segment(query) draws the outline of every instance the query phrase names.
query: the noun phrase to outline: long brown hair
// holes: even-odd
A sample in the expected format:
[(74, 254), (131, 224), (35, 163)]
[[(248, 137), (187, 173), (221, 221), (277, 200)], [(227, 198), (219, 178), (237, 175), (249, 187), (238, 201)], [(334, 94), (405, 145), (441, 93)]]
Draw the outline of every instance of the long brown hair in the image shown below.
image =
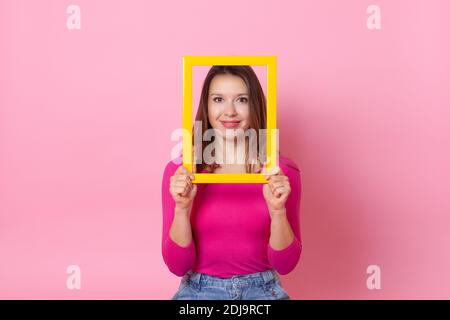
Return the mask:
[[(211, 82), (216, 75), (223, 74), (229, 74), (239, 76), (246, 84), (249, 95), (249, 129), (253, 128), (256, 132), (257, 146), (257, 159), (260, 165), (263, 160), (259, 158), (260, 152), (260, 129), (266, 129), (266, 99), (260, 83), (253, 69), (249, 66), (213, 66), (209, 71), (203, 83), (200, 99), (195, 121), (201, 121), (202, 126), (201, 131), (202, 142), (201, 155), (209, 142), (203, 140), (203, 136), (206, 130), (213, 128), (208, 119), (208, 102), (209, 90)], [(210, 164), (203, 162), (195, 164), (195, 158), (194, 163), (196, 166), (196, 171), (201, 173), (201, 170), (206, 169), (211, 172), (221, 165), (216, 163)], [(246, 169), (246, 173), (254, 173), (257, 167), (249, 162), (248, 137), (245, 136), (246, 144), (246, 158), (245, 163)], [(192, 140), (194, 143), (194, 129)]]

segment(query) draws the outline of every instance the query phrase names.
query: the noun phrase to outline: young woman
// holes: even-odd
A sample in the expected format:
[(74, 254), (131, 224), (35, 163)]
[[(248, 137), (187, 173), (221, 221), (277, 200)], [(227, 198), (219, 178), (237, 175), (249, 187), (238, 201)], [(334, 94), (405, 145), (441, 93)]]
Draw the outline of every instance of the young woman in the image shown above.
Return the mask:
[[(266, 129), (266, 105), (263, 91), (256, 75), (250, 66), (213, 66), (207, 75), (203, 85), (196, 121), (202, 121), (202, 133), (212, 128), (218, 132), (218, 146), (224, 146), (232, 140), (236, 148), (242, 147), (245, 152), (245, 162), (196, 163), (193, 167), (193, 172), (212, 173), (265, 173), (269, 183), (229, 184), (224, 183), (202, 184), (193, 184), (194, 177), (181, 163), (181, 155), (167, 164), (163, 175), (162, 188), (163, 227), (162, 252), (164, 260), (171, 272), (182, 277), (181, 284), (172, 299), (214, 299), (218, 300), (237, 299), (291, 299), (281, 284), (278, 274), (287, 274), (297, 265), (302, 250), (299, 218), (301, 189), (300, 170), (293, 161), (279, 153), (279, 170), (270, 174), (265, 171), (260, 156), (255, 160), (249, 156), (249, 139), (240, 140), (226, 135), (226, 130)], [(227, 148), (216, 148), (214, 156), (227, 155)], [(201, 151), (205, 149), (207, 142), (203, 141)]]

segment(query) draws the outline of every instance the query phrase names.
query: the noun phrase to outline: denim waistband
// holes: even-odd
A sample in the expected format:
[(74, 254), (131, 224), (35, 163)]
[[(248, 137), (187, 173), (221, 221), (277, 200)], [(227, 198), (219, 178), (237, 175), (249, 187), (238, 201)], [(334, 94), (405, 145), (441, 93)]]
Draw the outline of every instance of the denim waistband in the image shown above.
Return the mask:
[(202, 287), (208, 286), (225, 287), (229, 287), (235, 285), (248, 286), (257, 285), (261, 285), (277, 281), (279, 280), (279, 277), (275, 271), (270, 269), (265, 271), (250, 274), (240, 275), (233, 276), (229, 278), (221, 278), (201, 273), (190, 271), (185, 275), (185, 279), (190, 282)]

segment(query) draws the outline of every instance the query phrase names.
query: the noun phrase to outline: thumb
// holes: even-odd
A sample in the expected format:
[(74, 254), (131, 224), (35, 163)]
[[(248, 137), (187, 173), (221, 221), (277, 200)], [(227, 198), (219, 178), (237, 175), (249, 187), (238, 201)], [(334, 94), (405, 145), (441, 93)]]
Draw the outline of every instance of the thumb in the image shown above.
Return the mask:
[(194, 178), (193, 174), (197, 172), (197, 165), (195, 161), (195, 158), (193, 158), (192, 169), (191, 174), (191, 178), (194, 179)]
[(197, 184), (193, 183), (192, 188), (189, 194), (189, 198), (191, 199), (194, 199), (196, 195), (197, 191)]
[(280, 167), (277, 166), (273, 168), (269, 169), (264, 165), (264, 167), (262, 169), (261, 173), (265, 175), (275, 175), (280, 171)]
[(197, 162), (196, 160), (198, 155), (197, 154), (195, 146), (195, 144), (192, 149), (192, 155), (193, 153), (192, 160), (192, 173), (197, 173)]

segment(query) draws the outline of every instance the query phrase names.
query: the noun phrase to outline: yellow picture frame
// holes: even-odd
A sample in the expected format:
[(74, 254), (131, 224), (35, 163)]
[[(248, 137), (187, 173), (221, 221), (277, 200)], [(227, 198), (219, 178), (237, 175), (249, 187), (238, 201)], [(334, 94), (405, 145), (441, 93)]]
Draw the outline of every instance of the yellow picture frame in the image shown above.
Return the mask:
[[(267, 157), (266, 170), (270, 171), (274, 169), (278, 166), (278, 156), (277, 158), (278, 147), (276, 121), (276, 56), (183, 56), (183, 98), (182, 121), (183, 132), (182, 149), (182, 165), (192, 172), (193, 163), (192, 142), (192, 66), (234, 65), (267, 66), (267, 96), (266, 153)], [(194, 173), (194, 178), (193, 183), (267, 183), (263, 173)]]

